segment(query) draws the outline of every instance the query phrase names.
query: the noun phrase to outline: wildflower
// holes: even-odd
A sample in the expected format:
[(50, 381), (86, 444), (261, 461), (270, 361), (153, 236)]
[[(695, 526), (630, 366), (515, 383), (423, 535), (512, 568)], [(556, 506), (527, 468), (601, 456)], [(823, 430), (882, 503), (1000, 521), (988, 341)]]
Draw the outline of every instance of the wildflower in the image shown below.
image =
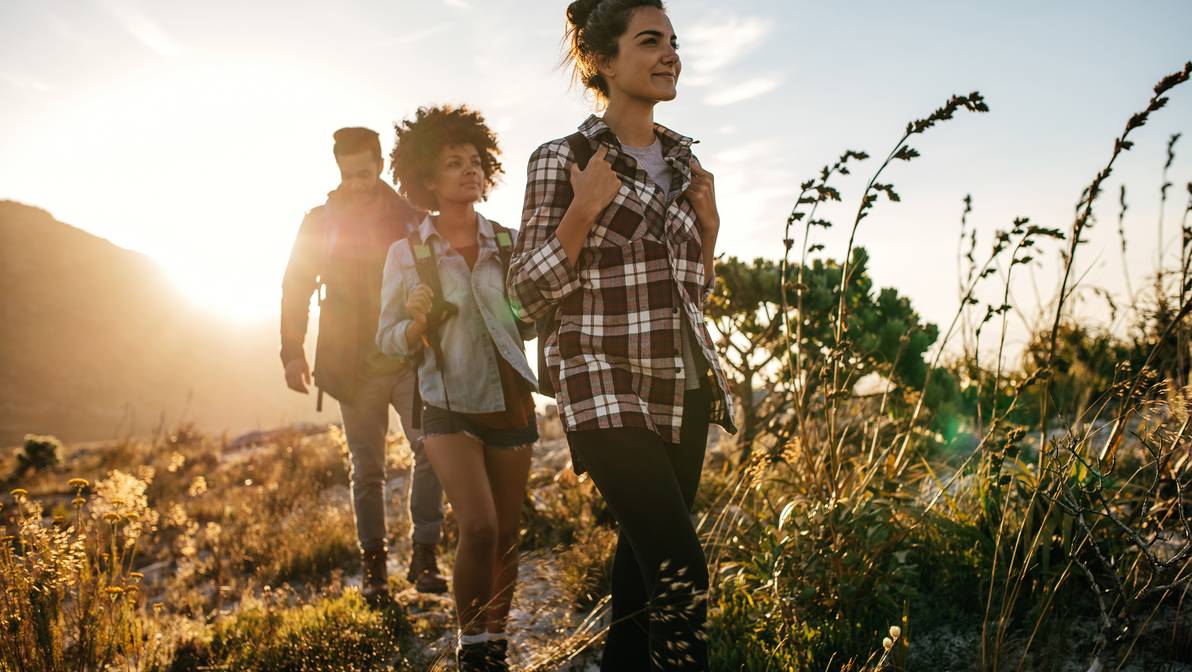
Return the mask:
[(208, 541), (213, 545), (218, 545), (222, 532), (222, 528), (217, 522), (208, 522), (205, 527), (204, 534)]
[(133, 571), (135, 572), (130, 572), (129, 576), (132, 578), (137, 579), (143, 579), (145, 575), (141, 572)]
[(196, 497), (205, 494), (207, 491), (207, 483), (205, 477), (201, 475), (194, 478), (188, 489), (188, 494), (192, 497)]
[(121, 517), (118, 513), (112, 512), (108, 512), (102, 515), (104, 522), (114, 525), (120, 521)]
[(901, 630), (899, 626), (896, 625), (889, 628), (889, 634), (892, 639), (896, 640), (900, 638), (901, 634)]
[(104, 591), (110, 595), (118, 595), (123, 593), (124, 589), (118, 586), (109, 586)]
[(86, 499), (80, 496), (76, 496), (72, 501), (72, 505), (76, 508), (80, 508), (86, 503)]
[(86, 488), (90, 485), (88, 480), (84, 478), (80, 478), (76, 477), (69, 480), (68, 482), (68, 486), (74, 489), (79, 490)]
[(10, 491), (10, 493), (15, 499), (22, 499), (28, 497), (28, 491), (23, 488), (16, 488)]
[(143, 531), (156, 529), (158, 514), (149, 507), (146, 494), (148, 483), (134, 475), (118, 470), (112, 470), (107, 477), (96, 484), (94, 489), (96, 497), (93, 501), (91, 513), (94, 518), (110, 521), (108, 514), (114, 514), (129, 524), (124, 531), (126, 537), (131, 540), (139, 536)]
[(884, 649), (888, 650), (892, 649), (893, 645), (893, 640), (889, 637), (883, 638), (882, 644)]

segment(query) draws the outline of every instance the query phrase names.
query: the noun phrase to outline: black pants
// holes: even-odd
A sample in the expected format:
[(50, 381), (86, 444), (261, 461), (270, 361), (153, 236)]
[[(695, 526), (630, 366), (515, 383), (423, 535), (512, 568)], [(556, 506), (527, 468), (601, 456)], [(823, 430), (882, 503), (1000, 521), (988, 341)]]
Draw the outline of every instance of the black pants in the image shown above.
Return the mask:
[(612, 622), (606, 642), (601, 668), (605, 672), (708, 670), (705, 629), (708, 580), (706, 559), (690, 515), (699, 481), (706, 448), (709, 421), (710, 393), (704, 389), (686, 392), (680, 444), (668, 443), (649, 429), (623, 428), (568, 432), (569, 445), (587, 469), (621, 528), (612, 568)]

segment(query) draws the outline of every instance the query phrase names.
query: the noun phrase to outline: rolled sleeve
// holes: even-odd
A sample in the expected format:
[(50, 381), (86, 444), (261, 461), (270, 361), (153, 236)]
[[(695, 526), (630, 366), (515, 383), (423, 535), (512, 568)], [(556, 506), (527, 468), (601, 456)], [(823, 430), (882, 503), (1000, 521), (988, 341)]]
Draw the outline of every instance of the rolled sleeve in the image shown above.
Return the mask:
[(705, 284), (701, 296), (701, 307), (707, 304), (708, 301), (711, 297), (714, 291), (716, 282), (714, 274)]
[(522, 307), (522, 312), (531, 319), (542, 317), (552, 307), (578, 288), (580, 283), (578, 274), (568, 258), (560, 240), (552, 232), (545, 244), (530, 252), (525, 258), (514, 277), (513, 289)]
[(400, 261), (402, 241), (398, 241), (390, 247), (385, 265), (382, 283), (381, 312), (379, 317), (376, 343), (379, 350), (387, 356), (407, 359), (418, 351), (408, 346), (406, 334), (413, 321), (405, 307), (409, 290)]

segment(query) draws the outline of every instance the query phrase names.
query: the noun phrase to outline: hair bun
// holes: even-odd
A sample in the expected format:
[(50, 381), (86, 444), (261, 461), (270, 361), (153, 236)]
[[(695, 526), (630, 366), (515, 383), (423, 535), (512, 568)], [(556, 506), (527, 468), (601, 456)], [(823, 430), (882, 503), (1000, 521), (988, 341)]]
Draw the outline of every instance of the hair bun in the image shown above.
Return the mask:
[(570, 23), (578, 30), (584, 27), (595, 8), (600, 4), (601, 0), (576, 0), (569, 5), (567, 12), (567, 17)]

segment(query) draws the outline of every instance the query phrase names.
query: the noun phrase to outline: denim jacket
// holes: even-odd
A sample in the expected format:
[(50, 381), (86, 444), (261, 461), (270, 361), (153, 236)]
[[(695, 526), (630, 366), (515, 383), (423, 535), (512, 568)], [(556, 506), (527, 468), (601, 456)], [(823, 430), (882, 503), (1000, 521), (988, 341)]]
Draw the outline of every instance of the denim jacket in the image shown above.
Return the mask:
[[(479, 254), (474, 268), (469, 270), (466, 260), (440, 237), (430, 216), (425, 217), (419, 227), (422, 240), (434, 250), (444, 299), (458, 307), (458, 314), (445, 320), (438, 329), (445, 365), (441, 370), (433, 351), (418, 343), (412, 350), (407, 344), (406, 333), (413, 321), (405, 305), (408, 295), (420, 282), (409, 240), (399, 240), (390, 247), (384, 269), (380, 316), (376, 338), (379, 349), (390, 357), (413, 358), (425, 352), (418, 369), (421, 396), (426, 403), (443, 408), (449, 399), (452, 411), (468, 413), (500, 412), (506, 409), (496, 357), (501, 355), (532, 387), (538, 385), (526, 359), (523, 341), (535, 335), (532, 323), (527, 325), (506, 297), (504, 273), (493, 226), (486, 218), (477, 213)], [(447, 386), (446, 395), (443, 388), (444, 378)]]

